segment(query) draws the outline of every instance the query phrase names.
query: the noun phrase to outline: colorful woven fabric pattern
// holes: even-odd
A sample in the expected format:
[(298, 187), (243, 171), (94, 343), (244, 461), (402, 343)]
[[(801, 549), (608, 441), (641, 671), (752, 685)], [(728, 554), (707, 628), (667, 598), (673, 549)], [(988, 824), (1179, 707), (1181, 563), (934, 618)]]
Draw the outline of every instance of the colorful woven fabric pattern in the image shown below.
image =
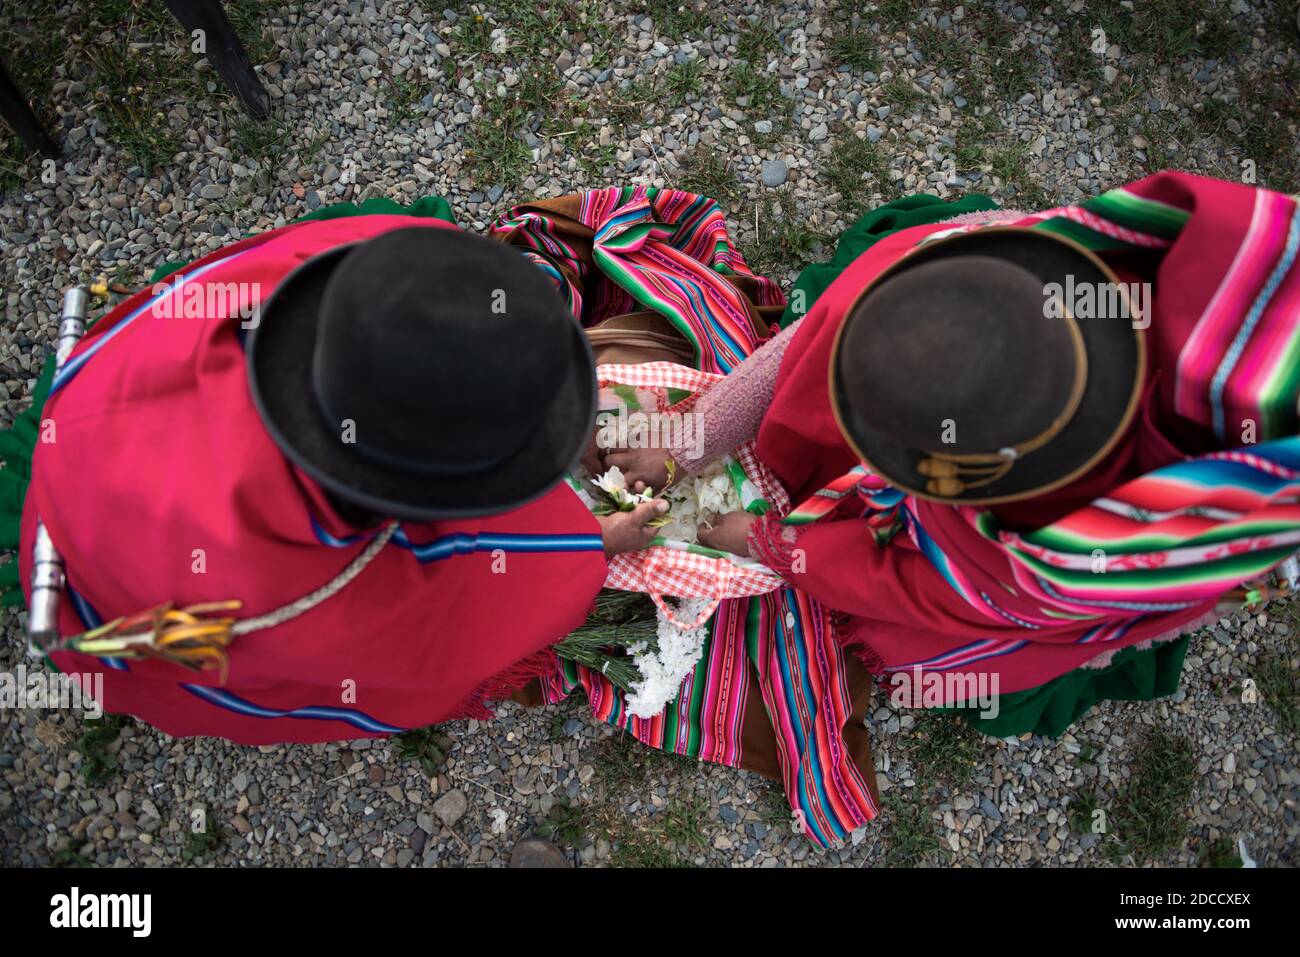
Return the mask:
[[(715, 201), (689, 192), (635, 186), (582, 192), (576, 209), (568, 211), (584, 229), (578, 237), (556, 203), (517, 207), (493, 225), (491, 234), (523, 247), (535, 263), (551, 276), (577, 318), (586, 325), (641, 308), (661, 314), (693, 344), (699, 369), (719, 374), (731, 370), (765, 338), (755, 331), (751, 306), (783, 306), (784, 298), (775, 282), (754, 275), (730, 240), (722, 211)], [(590, 282), (594, 273), (609, 282)]]
[[(661, 714), (647, 720), (627, 713), (623, 692), (595, 671), (566, 660), (542, 684), (546, 700), (553, 703), (582, 688), (596, 717), (624, 729), (649, 746), (730, 766), (741, 765), (742, 721), (747, 706), (763, 706), (772, 724), (786, 794), (794, 817), (811, 839), (823, 846), (839, 842), (878, 813), (867, 784), (845, 748), (841, 732), (851, 713), (842, 650), (832, 636), (827, 610), (796, 589), (784, 586), (756, 597), (723, 599), (707, 626), (708, 638), (700, 661), (675, 700)], [(776, 284), (752, 274), (730, 242), (720, 208), (712, 200), (679, 191), (627, 187), (584, 192), (577, 207), (560, 200), (517, 208), (494, 225), (493, 233), (525, 248), (555, 280), (578, 321), (586, 325), (637, 309), (652, 309), (666, 318), (696, 346), (698, 370), (665, 364), (601, 367), (600, 377), (634, 386), (699, 392), (750, 354), (767, 337), (756, 334), (751, 306), (781, 306), (785, 300)], [(778, 515), (790, 507), (784, 489), (775, 481), (761, 490)], [(751, 477), (763, 469), (747, 444), (734, 455)], [(689, 593), (697, 578), (686, 571), (672, 593)], [(711, 571), (717, 560), (685, 552), (683, 559), (699, 559)], [(691, 397), (672, 406), (675, 411), (688, 411)], [(619, 587), (644, 588), (644, 582), (630, 581)], [(580, 220), (587, 232), (574, 230), (572, 219)]]

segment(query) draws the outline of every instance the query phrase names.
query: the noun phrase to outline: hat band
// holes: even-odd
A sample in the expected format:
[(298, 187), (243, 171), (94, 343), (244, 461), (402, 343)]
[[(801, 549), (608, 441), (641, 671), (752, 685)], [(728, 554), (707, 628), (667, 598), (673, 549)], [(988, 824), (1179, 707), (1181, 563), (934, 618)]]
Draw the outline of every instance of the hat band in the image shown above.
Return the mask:
[(917, 463), (917, 471), (928, 478), (927, 491), (937, 496), (952, 497), (960, 495), (968, 489), (989, 485), (1003, 478), (1022, 457), (1045, 446), (1062, 431), (1079, 410), (1086, 387), (1088, 369), (1085, 345), (1076, 320), (1061, 302), (1063, 317), (1070, 335), (1075, 361), (1075, 374), (1065, 406), (1043, 431), (1027, 440), (992, 453), (974, 453), (960, 454), (927, 451), (927, 457)]

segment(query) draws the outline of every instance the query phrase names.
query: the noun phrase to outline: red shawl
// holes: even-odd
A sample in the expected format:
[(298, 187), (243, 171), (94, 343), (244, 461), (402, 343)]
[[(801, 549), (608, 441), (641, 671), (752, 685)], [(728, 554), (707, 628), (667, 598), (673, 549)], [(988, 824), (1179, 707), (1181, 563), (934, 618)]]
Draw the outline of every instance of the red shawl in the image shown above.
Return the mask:
[[(288, 463), (263, 428), (248, 391), (238, 318), (226, 312), (193, 318), (162, 318), (145, 289), (108, 314), (79, 346), (56, 384), (44, 412), (57, 440), (38, 445), (21, 534), (22, 577), (28, 582), (35, 515), (41, 516), (66, 563), (69, 589), (61, 610), (64, 634), (171, 600), (178, 605), (238, 598), (242, 616), (260, 615), (294, 601), (329, 582), (363, 550), (370, 534), (348, 527), (330, 509), (318, 487)], [(219, 735), (248, 744), (332, 740), (389, 733), (457, 717), (487, 715), (485, 704), (555, 665), (548, 645), (580, 625), (607, 572), (598, 523), (563, 485), (535, 503), (495, 518), (406, 525), (355, 580), (319, 607), (271, 629), (235, 638), (227, 681), (156, 659), (113, 664), (75, 653), (55, 653), (55, 663), (67, 672), (103, 671), (106, 709), (129, 712), (173, 735)], [(376, 215), (295, 224), (228, 246), (182, 270), (192, 283), (246, 283), (241, 294), (266, 297), (286, 272), (319, 251), (403, 227), (456, 228), (428, 218)]]

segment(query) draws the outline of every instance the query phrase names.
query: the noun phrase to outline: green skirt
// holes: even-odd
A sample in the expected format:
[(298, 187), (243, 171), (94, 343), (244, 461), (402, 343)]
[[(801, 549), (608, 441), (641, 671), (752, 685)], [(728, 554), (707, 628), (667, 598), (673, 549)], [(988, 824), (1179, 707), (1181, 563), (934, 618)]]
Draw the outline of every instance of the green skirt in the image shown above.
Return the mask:
[[(1187, 636), (1147, 649), (1128, 648), (1118, 652), (1108, 667), (1096, 669), (1079, 668), (1035, 688), (1000, 696), (998, 717), (982, 718), (976, 708), (949, 708), (984, 733), (1000, 738), (1031, 733), (1057, 737), (1100, 700), (1150, 700), (1175, 692), (1189, 640)], [(810, 265), (801, 272), (793, 288), (791, 300), (802, 290), (804, 312), (852, 262), (879, 240), (899, 230), (940, 221), (966, 213), (998, 209), (997, 204), (987, 196), (973, 193), (953, 202), (935, 196), (924, 194), (897, 199), (868, 213), (839, 237), (833, 257), (828, 262)], [(787, 309), (780, 322), (784, 328), (802, 315)]]

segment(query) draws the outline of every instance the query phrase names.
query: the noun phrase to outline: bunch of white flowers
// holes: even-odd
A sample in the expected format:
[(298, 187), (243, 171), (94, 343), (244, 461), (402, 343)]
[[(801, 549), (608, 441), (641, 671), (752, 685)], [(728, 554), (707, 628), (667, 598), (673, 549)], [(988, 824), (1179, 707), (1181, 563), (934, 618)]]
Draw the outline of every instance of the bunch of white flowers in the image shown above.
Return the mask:
[[(626, 698), (627, 709), (637, 717), (648, 718), (660, 714), (678, 695), (683, 682), (694, 669), (702, 654), (707, 631), (707, 621), (692, 629), (682, 629), (667, 620), (659, 610), (656, 645), (652, 650), (644, 641), (628, 647), (628, 651), (644, 680), (635, 683)], [(705, 611), (712, 602), (707, 598), (681, 598), (675, 614), (679, 619), (693, 621)]]
[(743, 510), (744, 505), (727, 469), (724, 460), (699, 475), (686, 477), (663, 492), (662, 497), (670, 503), (667, 521), (658, 533), (665, 539), (697, 543), (699, 526), (714, 517), (731, 512)]

